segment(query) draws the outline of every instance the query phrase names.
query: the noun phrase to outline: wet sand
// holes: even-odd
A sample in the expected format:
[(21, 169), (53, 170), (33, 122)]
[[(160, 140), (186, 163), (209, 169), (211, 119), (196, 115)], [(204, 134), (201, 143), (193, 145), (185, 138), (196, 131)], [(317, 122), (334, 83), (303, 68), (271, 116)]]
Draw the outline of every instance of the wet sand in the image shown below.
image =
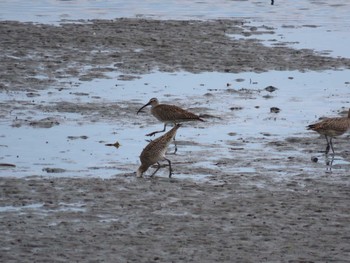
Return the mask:
[[(197, 155), (179, 155), (175, 162), (175, 172), (185, 174), (210, 174), (206, 181), (162, 177), (137, 179), (131, 171), (111, 179), (89, 178), (74, 178), (74, 175), (18, 178), (0, 177), (1, 197), (0, 219), (1, 223), (0, 262), (84, 262), (88, 261), (125, 262), (347, 262), (350, 257), (350, 232), (348, 206), (350, 199), (348, 169), (335, 173), (320, 173), (309, 168), (312, 161), (289, 155), (275, 156), (273, 152), (258, 151), (253, 154), (234, 154), (251, 141), (260, 140), (261, 134), (256, 137), (230, 141), (227, 146), (232, 148), (232, 158), (217, 159), (217, 170), (192, 165), (202, 158), (212, 156), (211, 143)], [(29, 99), (40, 91), (52, 86), (63, 87), (74, 77), (84, 81), (107, 77), (107, 72), (120, 72), (120, 79), (131, 79), (155, 70), (174, 72), (181, 70), (192, 72), (259, 72), (271, 70), (297, 70), (302, 71), (350, 68), (350, 59), (325, 56), (309, 50), (295, 50), (280, 44), (270, 47), (263, 46), (258, 40), (244, 39), (244, 35), (273, 34), (273, 29), (262, 26), (258, 28), (237, 20), (193, 21), (165, 21), (134, 19), (120, 19), (113, 21), (93, 21), (55, 26), (13, 22), (0, 22), (0, 46), (2, 50), (0, 68), (1, 92), (26, 92), (28, 99), (20, 104), (27, 112), (80, 113), (84, 119), (97, 122), (99, 117), (125, 123), (133, 117), (140, 104), (136, 102), (125, 102), (121, 105), (101, 105), (97, 103), (76, 104), (64, 101), (50, 106), (37, 105)], [(314, 137), (289, 137), (270, 143), (270, 147), (276, 152), (300, 151), (310, 153), (324, 147), (324, 140)], [(14, 127), (24, 125), (47, 128), (60, 124), (60, 120), (46, 119), (35, 122), (18, 119), (12, 121)], [(344, 137), (335, 141), (336, 154), (348, 158), (348, 138)], [(19, 105), (2, 101), (0, 115), (6, 120), (13, 119), (10, 112)], [(256, 168), (254, 172), (231, 172), (237, 166)], [(202, 112), (211, 111), (203, 107)], [(277, 165), (274, 169), (268, 165)], [(248, 96), (259, 96), (255, 93)]]

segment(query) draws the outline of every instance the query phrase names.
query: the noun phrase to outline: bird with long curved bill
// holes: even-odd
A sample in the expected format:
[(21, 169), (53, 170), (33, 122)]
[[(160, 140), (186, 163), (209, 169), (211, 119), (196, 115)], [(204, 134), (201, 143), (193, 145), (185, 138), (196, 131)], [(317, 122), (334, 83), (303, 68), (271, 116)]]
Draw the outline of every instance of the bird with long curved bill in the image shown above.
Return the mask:
[(141, 112), (146, 106), (151, 106), (151, 114), (160, 121), (164, 123), (164, 129), (160, 131), (157, 131), (147, 134), (147, 136), (152, 136), (158, 133), (166, 131), (166, 126), (169, 124), (176, 124), (184, 122), (193, 121), (199, 121), (204, 122), (204, 120), (199, 116), (193, 113), (174, 105), (164, 104), (160, 104), (157, 98), (151, 98), (148, 103), (141, 107), (137, 112), (137, 114)]
[(172, 168), (171, 161), (165, 156), (167, 149), (171, 142), (174, 138), (178, 129), (182, 124), (176, 124), (173, 128), (163, 135), (156, 139), (152, 141), (145, 147), (141, 153), (140, 158), (141, 164), (137, 171), (137, 177), (142, 177), (143, 173), (147, 171), (150, 166), (156, 163), (158, 165), (156, 169), (152, 174), (151, 177), (155, 175), (156, 172), (160, 169), (160, 165), (159, 161), (164, 160), (168, 161), (169, 167), (169, 179), (172, 175)]

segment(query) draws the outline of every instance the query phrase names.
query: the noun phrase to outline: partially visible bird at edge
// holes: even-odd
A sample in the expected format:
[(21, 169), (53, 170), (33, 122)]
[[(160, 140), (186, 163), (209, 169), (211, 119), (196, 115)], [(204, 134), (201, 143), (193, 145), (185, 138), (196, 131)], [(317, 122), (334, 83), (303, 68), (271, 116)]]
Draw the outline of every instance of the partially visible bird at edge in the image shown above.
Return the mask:
[(160, 169), (160, 165), (159, 161), (164, 160), (168, 161), (169, 167), (169, 177), (170, 179), (173, 173), (172, 171), (171, 160), (167, 159), (165, 155), (168, 147), (174, 138), (178, 129), (182, 124), (176, 124), (173, 128), (163, 135), (150, 142), (142, 151), (140, 157), (141, 164), (137, 171), (137, 177), (142, 177), (143, 173), (147, 171), (150, 166), (156, 163), (158, 165), (156, 169), (151, 176), (152, 178), (159, 169)]
[(160, 104), (157, 98), (151, 98), (148, 103), (141, 107), (137, 112), (137, 114), (141, 112), (146, 107), (150, 105), (151, 105), (151, 114), (155, 117), (160, 121), (164, 123), (164, 129), (160, 131), (157, 131), (147, 134), (147, 136), (152, 136), (156, 134), (156, 133), (165, 132), (166, 130), (166, 126), (169, 124), (174, 124), (190, 121), (200, 121), (204, 122), (204, 120), (197, 115), (191, 112), (185, 110), (179, 107), (174, 105), (164, 104)]
[(324, 135), (327, 141), (327, 144), (325, 153), (328, 154), (330, 149), (332, 149), (333, 154), (334, 153), (333, 142), (332, 144), (332, 139), (338, 136), (342, 135), (350, 129), (350, 109), (349, 109), (347, 117), (343, 117), (327, 118), (321, 121), (310, 125), (306, 127), (308, 128), (306, 129), (315, 131), (322, 135)]

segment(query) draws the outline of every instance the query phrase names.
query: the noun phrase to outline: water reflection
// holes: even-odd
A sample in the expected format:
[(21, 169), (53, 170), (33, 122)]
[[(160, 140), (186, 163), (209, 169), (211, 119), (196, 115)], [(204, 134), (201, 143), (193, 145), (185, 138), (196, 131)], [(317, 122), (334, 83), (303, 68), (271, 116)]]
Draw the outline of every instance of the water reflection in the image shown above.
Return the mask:
[(331, 155), (331, 158), (327, 153), (326, 158), (326, 173), (332, 173), (332, 168), (334, 160), (334, 154)]

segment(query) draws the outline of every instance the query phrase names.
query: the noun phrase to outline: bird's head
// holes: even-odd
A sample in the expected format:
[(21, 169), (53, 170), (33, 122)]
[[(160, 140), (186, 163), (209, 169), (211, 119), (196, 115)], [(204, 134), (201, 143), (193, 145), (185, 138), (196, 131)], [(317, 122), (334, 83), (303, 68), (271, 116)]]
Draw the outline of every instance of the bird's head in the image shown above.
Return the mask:
[(157, 98), (151, 98), (148, 103), (141, 107), (137, 112), (137, 115), (139, 112), (143, 112), (141, 111), (146, 107), (150, 105), (153, 107), (159, 104), (159, 102)]

